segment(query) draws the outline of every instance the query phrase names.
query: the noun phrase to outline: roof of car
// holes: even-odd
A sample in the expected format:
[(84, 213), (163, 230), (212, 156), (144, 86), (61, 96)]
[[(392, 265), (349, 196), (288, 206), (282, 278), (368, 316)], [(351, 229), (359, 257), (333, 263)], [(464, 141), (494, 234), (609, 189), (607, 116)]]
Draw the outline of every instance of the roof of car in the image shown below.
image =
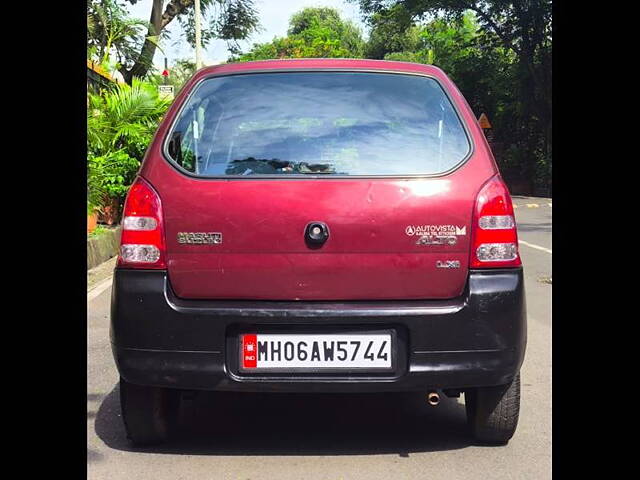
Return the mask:
[(195, 74), (200, 77), (216, 74), (234, 73), (254, 71), (299, 69), (334, 69), (357, 70), (374, 70), (398, 72), (417, 73), (437, 76), (441, 76), (445, 73), (437, 66), (407, 62), (365, 59), (327, 58), (306, 58), (302, 59), (280, 59), (230, 63), (204, 67)]

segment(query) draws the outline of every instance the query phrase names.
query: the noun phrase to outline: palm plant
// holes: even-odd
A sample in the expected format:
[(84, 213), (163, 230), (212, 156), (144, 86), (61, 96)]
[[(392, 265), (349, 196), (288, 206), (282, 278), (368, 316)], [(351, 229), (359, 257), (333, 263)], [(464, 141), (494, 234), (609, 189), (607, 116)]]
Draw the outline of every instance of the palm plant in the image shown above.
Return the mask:
[(159, 98), (157, 90), (153, 85), (134, 79), (131, 86), (120, 83), (109, 90), (104, 90), (97, 94), (88, 93), (88, 116), (87, 123), (88, 155), (88, 204), (95, 204), (101, 198), (100, 205), (115, 202), (120, 205), (130, 184), (134, 179), (145, 151), (152, 138), (159, 122), (170, 102)]
[(89, 151), (97, 155), (102, 155), (123, 149), (132, 156), (139, 158), (150, 141), (160, 119), (166, 110), (170, 102), (159, 98), (157, 90), (153, 85), (134, 79), (131, 86), (124, 84), (118, 84), (111, 90), (105, 90), (98, 94), (88, 94), (89, 103), (87, 127)]

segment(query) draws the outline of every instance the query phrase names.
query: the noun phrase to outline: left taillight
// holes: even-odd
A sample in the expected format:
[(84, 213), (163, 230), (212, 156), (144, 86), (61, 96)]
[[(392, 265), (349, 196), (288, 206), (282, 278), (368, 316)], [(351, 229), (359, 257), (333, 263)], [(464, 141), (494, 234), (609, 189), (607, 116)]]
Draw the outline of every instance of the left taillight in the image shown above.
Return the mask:
[(122, 230), (118, 265), (131, 268), (160, 269), (166, 269), (166, 253), (161, 201), (159, 196), (150, 184), (140, 177), (136, 178), (130, 189), (125, 202), (122, 220)]

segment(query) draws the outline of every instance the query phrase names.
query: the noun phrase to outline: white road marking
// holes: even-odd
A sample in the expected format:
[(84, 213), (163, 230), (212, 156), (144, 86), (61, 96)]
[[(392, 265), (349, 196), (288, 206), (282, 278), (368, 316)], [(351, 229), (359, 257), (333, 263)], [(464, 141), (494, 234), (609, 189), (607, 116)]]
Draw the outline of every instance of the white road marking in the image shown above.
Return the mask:
[(548, 203), (540, 204), (536, 203), (518, 204), (513, 203), (512, 205), (514, 209), (521, 208), (539, 208), (542, 206), (546, 205), (551, 208), (552, 207), (552, 203), (550, 202)]
[(104, 280), (96, 285), (91, 289), (87, 293), (87, 300), (88, 302), (94, 299), (101, 294), (110, 287), (111, 287), (112, 283), (113, 276), (110, 276)]
[(519, 239), (519, 243), (526, 246), (546, 252), (550, 254), (552, 254), (552, 250), (541, 246), (529, 243), (525, 241)]

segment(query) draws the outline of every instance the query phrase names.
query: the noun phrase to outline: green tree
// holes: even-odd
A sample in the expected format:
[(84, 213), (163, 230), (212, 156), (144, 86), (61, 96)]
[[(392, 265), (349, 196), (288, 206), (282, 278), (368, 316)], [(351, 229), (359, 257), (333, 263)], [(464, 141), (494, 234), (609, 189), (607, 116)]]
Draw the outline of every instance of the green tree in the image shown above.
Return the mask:
[(408, 27), (403, 22), (398, 22), (393, 15), (380, 13), (374, 13), (369, 20), (369, 24), (371, 28), (368, 40), (364, 49), (366, 58), (379, 59), (384, 59), (386, 54), (401, 52), (415, 52), (424, 48), (424, 43), (420, 34), (422, 29), (419, 26), (412, 24)]
[[(129, 85), (134, 77), (144, 78), (150, 70), (155, 52), (158, 47), (158, 41), (166, 31), (168, 25), (177, 18), (182, 27), (187, 41), (193, 46), (195, 45), (194, 20), (194, 0), (153, 0), (152, 3), (148, 30), (145, 39), (138, 52), (128, 64), (123, 64), (120, 71)], [(205, 20), (202, 30), (202, 42), (205, 47), (213, 39), (222, 39), (228, 41), (232, 51), (238, 51), (237, 41), (245, 39), (258, 28), (259, 22), (253, 0), (201, 0), (201, 12)], [(127, 0), (130, 4), (135, 4), (139, 0)]]
[(125, 64), (133, 58), (143, 42), (145, 29), (148, 28), (147, 22), (131, 18), (125, 8), (114, 0), (92, 0), (87, 3), (87, 35), (88, 55), (101, 64), (108, 64), (113, 57), (119, 64)]
[(325, 34), (329, 37), (339, 40), (340, 46), (345, 49), (350, 57), (359, 57), (363, 55), (364, 49), (364, 43), (361, 30), (350, 21), (341, 19), (339, 12), (335, 9), (326, 7), (320, 7), (314, 8), (310, 7), (302, 10), (291, 16), (288, 35), (299, 35), (308, 43), (312, 43), (319, 36)]
[(290, 25), (287, 37), (275, 37), (271, 42), (260, 44), (254, 44), (250, 51), (231, 58), (230, 61), (248, 61), (279, 58), (361, 58), (364, 52), (364, 41), (360, 30), (352, 22), (341, 19), (338, 11), (331, 8), (319, 7), (321, 8), (306, 8), (292, 16), (290, 20)]

